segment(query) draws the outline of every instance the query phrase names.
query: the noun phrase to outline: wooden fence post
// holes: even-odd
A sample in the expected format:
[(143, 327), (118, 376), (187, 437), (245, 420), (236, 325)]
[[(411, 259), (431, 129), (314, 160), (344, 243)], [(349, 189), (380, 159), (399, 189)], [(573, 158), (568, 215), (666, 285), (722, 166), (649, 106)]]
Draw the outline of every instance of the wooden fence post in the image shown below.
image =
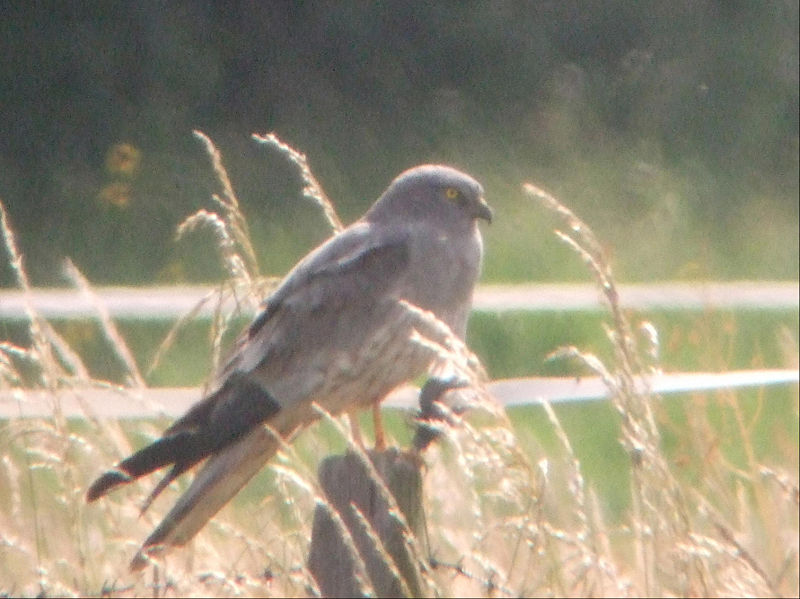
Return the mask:
[[(419, 567), (408, 548), (406, 537), (408, 533), (391, 513), (388, 505), (359, 457), (352, 453), (325, 458), (318, 470), (319, 480), (329, 503), (340, 515), (351, 535), (363, 563), (364, 569), (353, 558), (325, 507), (317, 506), (314, 516), (308, 566), (324, 597), (360, 597), (365, 595), (358, 579), (366, 576), (378, 597), (397, 597), (409, 593), (413, 596), (420, 596), (424, 593)], [(411, 533), (418, 538), (423, 522), (421, 461), (414, 451), (402, 452), (394, 447), (382, 452), (367, 451), (370, 460), (391, 493), (411, 529)], [(375, 537), (379, 538), (386, 553), (392, 558), (401, 577), (402, 583), (392, 572), (375, 541)], [(353, 510), (351, 504), (361, 512), (373, 530), (368, 531)]]

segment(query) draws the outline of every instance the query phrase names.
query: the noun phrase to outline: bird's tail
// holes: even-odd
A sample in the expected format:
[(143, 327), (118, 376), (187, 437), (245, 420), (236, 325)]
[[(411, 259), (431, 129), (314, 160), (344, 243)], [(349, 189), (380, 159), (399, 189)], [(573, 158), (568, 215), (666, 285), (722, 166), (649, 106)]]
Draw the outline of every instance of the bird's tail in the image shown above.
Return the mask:
[(158, 494), (177, 477), (209, 456), (242, 439), (252, 430), (273, 417), (280, 411), (279, 403), (264, 389), (241, 372), (230, 376), (222, 387), (193, 406), (189, 411), (166, 430), (161, 438), (122, 461), (114, 468), (106, 472), (91, 484), (86, 495), (87, 501), (92, 502), (102, 497), (117, 487), (169, 465), (173, 466), (165, 478), (161, 480), (145, 502), (141, 512), (146, 510)]
[[(169, 465), (171, 469), (148, 496), (142, 508), (143, 513), (163, 489), (178, 476), (207, 458), (207, 462), (161, 523), (145, 542), (131, 565), (134, 570), (147, 564), (147, 556), (166, 546), (185, 544), (263, 465), (277, 451), (281, 436), (288, 437), (296, 428), (291, 412), (282, 411), (277, 401), (259, 384), (242, 373), (233, 373), (221, 388), (199, 402), (165, 431), (163, 437), (122, 461), (114, 468), (104, 473), (89, 487), (86, 497), (89, 502), (99, 499), (115, 488)], [(277, 429), (264, 426), (268, 422)]]
[(242, 440), (213, 455), (197, 474), (191, 484), (158, 526), (146, 540), (130, 564), (131, 570), (140, 570), (150, 562), (149, 558), (162, 552), (169, 547), (184, 545), (258, 472), (269, 458), (276, 452), (280, 445), (277, 433), (265, 427), (258, 427)]

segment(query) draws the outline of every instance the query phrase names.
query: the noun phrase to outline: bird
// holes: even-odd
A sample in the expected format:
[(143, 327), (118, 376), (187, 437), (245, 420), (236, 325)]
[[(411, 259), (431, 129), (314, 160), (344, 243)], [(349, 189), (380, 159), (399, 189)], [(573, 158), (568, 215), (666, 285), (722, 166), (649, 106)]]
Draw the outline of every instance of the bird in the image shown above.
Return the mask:
[(448, 165), (422, 164), (400, 173), (361, 218), (323, 243), (298, 262), (263, 303), (261, 311), (236, 340), (210, 391), (164, 431), (161, 437), (119, 462), (89, 485), (85, 499), (91, 503), (122, 485), (163, 468), (172, 467), (143, 503), (142, 513), (174, 479), (203, 462), (190, 485), (143, 543), (130, 565), (136, 571), (170, 548), (184, 545), (248, 482), (283, 444), (320, 416), (315, 404), (332, 415), (350, 414), (378, 404), (394, 388), (425, 374), (436, 358), (429, 348), (411, 339), (418, 317), (408, 304), (432, 314), (463, 341), (476, 283), (481, 271), (483, 243), (477, 221), (491, 222), (494, 214), (485, 199), (483, 187), (474, 178)]

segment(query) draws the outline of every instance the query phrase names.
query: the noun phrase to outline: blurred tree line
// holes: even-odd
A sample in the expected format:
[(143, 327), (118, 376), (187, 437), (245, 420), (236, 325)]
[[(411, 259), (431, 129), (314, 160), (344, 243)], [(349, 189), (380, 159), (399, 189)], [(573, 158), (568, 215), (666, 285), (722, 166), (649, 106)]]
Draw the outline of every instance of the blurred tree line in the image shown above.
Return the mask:
[[(793, 1), (515, 1), (363, 2), (359, 1), (193, 2), (2, 2), (0, 12), (0, 197), (8, 208), (35, 284), (59, 284), (60, 257), (69, 255), (94, 283), (212, 280), (221, 274), (207, 238), (174, 244), (173, 229), (184, 216), (202, 206), (217, 187), (207, 158), (190, 131), (200, 128), (218, 144), (248, 218), (266, 271), (281, 273), (327, 233), (321, 217), (300, 197), (298, 176), (284, 158), (251, 142), (249, 133), (273, 131), (304, 153), (347, 222), (357, 217), (399, 171), (423, 161), (444, 161), (464, 168), (483, 181), (500, 219), (487, 231), (488, 279), (556, 279), (578, 276), (550, 246), (549, 223), (521, 197), (520, 183), (530, 179), (554, 192), (586, 218), (613, 246), (623, 272), (631, 278), (682, 277), (797, 277), (798, 263), (798, 3)], [(11, 282), (6, 268), (0, 282)]]

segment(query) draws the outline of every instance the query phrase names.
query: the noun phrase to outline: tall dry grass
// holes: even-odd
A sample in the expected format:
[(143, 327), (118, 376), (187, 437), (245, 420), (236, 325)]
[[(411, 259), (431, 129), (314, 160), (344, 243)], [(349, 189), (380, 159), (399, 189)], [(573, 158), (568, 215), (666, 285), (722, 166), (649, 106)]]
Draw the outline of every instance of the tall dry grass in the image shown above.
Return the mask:
[[(744, 469), (708, 453), (716, 427), (704, 410), (688, 408), (682, 439), (703, 475), (692, 485), (679, 475), (665, 453), (655, 412), (657, 398), (634, 388), (633, 378), (657, 368), (657, 336), (652, 326), (634, 328), (620, 306), (611, 267), (591, 229), (555, 198), (529, 184), (523, 190), (561, 220), (564, 229), (556, 233), (586, 264), (609, 308), (606, 336), (615, 356), (609, 364), (573, 346), (554, 351), (554, 358), (571, 359), (605, 379), (619, 420), (620, 442), (629, 458), (631, 507), (620, 524), (609, 524), (601, 501), (588, 482), (555, 409), (543, 406), (561, 447), (552, 455), (528, 455), (523, 450), (506, 415), (480, 392), (485, 376), (476, 358), (431, 316), (408, 306), (419, 323), (417, 341), (438, 357), (437, 367), (471, 381), (472, 410), (451, 409), (438, 441), (425, 454), (425, 535), (409, 539), (408, 552), (416, 560), (425, 593), (438, 596), (731, 596), (796, 596), (798, 592), (798, 511), (797, 452), (790, 452), (781, 464), (761, 464), (752, 446), (752, 431), (734, 393), (720, 395), (737, 420), (737, 435), (747, 457)], [(55, 403), (49, 418), (7, 420), (0, 425), (0, 595), (220, 596), (306, 596), (319, 592), (305, 566), (313, 507), (326, 504), (315, 477), (315, 466), (332, 447), (313, 429), (283, 448), (258, 480), (209, 524), (192, 544), (142, 574), (130, 574), (126, 568), (139, 543), (187, 483), (174, 484), (143, 518), (138, 509), (150, 483), (136, 483), (88, 507), (82, 497), (94, 475), (158, 434), (165, 423), (100, 421), (88, 411), (82, 422), (66, 422)], [(179, 225), (179, 237), (200, 226), (214, 230), (219, 254), (229, 276), (204, 302), (218, 306), (211, 328), (212, 372), (219, 366), (233, 314), (221, 310), (227, 297), (249, 306), (263, 298), (276, 280), (260, 274), (245, 220), (217, 149), (205, 135), (195, 132), (209, 154), (222, 191), (213, 197), (218, 211), (200, 210)], [(26, 343), (0, 342), (0, 388), (14, 391), (22, 403), (28, 388), (69, 388), (78, 396), (88, 385), (115, 387), (124, 401), (129, 388), (96, 379), (55, 329), (28, 305)], [(258, 141), (278, 149), (300, 168), (307, 196), (319, 203), (334, 233), (342, 225), (303, 156), (273, 136), (257, 136)], [(129, 387), (142, 387), (145, 380), (112, 320), (97, 301), (98, 317), (111, 353), (126, 369)], [(0, 203), (2, 233), (9, 264), (22, 291), (31, 290), (7, 215)], [(361, 452), (347, 428), (324, 413), (320, 414), (335, 442)], [(169, 359), (169, 348), (196, 309), (175, 324), (153, 362)], [(68, 275), (81, 293), (91, 294), (91, 287), (72, 264)]]

